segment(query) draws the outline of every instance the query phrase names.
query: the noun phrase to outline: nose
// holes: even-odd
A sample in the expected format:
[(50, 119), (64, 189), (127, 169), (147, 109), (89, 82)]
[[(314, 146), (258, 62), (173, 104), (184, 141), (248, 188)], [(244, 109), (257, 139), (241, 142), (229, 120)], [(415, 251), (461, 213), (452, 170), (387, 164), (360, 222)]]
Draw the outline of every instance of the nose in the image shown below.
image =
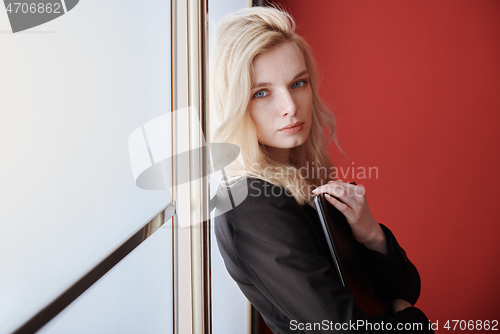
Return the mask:
[(297, 112), (297, 106), (292, 96), (289, 91), (285, 91), (282, 95), (281, 103), (283, 116), (294, 116)]

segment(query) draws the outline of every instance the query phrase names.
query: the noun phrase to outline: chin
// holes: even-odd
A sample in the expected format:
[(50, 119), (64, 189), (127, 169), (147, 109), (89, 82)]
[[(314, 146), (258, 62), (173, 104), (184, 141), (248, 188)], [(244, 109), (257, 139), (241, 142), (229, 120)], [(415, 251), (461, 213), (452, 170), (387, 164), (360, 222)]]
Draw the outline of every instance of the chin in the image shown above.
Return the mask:
[(298, 138), (294, 139), (290, 144), (286, 145), (287, 147), (285, 148), (294, 148), (302, 145), (307, 141), (308, 137), (309, 136), (304, 136), (306, 137)]

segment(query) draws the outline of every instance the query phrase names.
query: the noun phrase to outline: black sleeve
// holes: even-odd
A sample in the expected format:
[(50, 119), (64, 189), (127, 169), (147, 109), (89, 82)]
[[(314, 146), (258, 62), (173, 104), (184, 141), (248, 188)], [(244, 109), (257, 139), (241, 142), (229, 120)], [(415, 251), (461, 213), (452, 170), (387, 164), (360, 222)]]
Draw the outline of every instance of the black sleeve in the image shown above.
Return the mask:
[(391, 231), (385, 225), (380, 224), (386, 236), (388, 252), (387, 257), (374, 250), (368, 250), (369, 261), (372, 271), (376, 274), (378, 279), (392, 299), (400, 298), (409, 301), (413, 306), (416, 302), (420, 293), (420, 278), (417, 270), (407, 257), (405, 252), (400, 246)]
[[(250, 185), (249, 195), (246, 200), (228, 213), (227, 217), (233, 227), (234, 248), (238, 266), (248, 278), (270, 302), (291, 320), (303, 323), (320, 323), (325, 320), (335, 323), (349, 323), (364, 321), (373, 324), (378, 323), (391, 324), (392, 330), (396, 330), (398, 324), (413, 323), (422, 323), (423, 330), (415, 332), (422, 333), (427, 331), (429, 321), (419, 309), (413, 307), (383, 319), (372, 318), (355, 306), (353, 295), (337, 281), (335, 271), (325, 257), (320, 254), (315, 241), (308, 226), (308, 217), (294, 199), (287, 193), (283, 191), (278, 195), (267, 190), (269, 196), (264, 196), (265, 187), (273, 187), (264, 181), (257, 185)], [(378, 254), (372, 254), (376, 265), (378, 260), (381, 266), (391, 267), (392, 255), (385, 259), (377, 258)], [(359, 328), (352, 332), (368, 333), (374, 332), (365, 327)], [(309, 331), (305, 333), (333, 333), (329, 330)]]

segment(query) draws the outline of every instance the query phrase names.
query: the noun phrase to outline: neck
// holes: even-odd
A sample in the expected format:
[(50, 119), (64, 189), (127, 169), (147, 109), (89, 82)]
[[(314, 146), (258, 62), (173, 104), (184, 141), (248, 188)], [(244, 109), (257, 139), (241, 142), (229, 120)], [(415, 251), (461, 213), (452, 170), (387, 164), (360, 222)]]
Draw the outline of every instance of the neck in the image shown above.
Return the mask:
[(290, 161), (290, 149), (288, 148), (279, 148), (266, 146), (266, 150), (269, 156), (273, 159), (283, 164), (289, 165)]

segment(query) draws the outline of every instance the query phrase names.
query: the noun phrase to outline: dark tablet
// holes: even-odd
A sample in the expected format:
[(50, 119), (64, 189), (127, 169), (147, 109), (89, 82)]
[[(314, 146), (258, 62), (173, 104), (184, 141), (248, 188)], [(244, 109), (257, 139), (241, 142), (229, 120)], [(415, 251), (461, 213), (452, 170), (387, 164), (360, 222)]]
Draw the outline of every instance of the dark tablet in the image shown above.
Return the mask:
[(314, 202), (323, 228), (333, 261), (341, 283), (353, 293), (355, 297), (355, 304), (361, 309), (369, 315), (375, 317), (383, 317), (393, 315), (392, 303), (392, 299), (387, 297), (385, 292), (370, 271), (367, 259), (367, 248), (362, 244), (356, 241), (353, 235), (350, 227), (344, 215), (326, 200), (324, 193), (314, 197)]

